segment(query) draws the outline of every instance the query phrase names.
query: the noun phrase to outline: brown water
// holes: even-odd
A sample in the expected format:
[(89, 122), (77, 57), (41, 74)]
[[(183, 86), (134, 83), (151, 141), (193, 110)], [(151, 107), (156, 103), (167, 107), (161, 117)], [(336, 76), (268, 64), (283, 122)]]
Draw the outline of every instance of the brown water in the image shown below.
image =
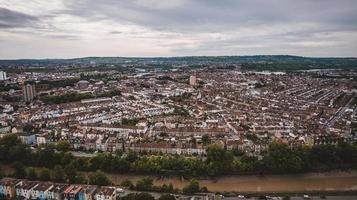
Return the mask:
[[(251, 192), (296, 192), (319, 191), (357, 191), (357, 171), (352, 171), (348, 172), (339, 172), (317, 173), (311, 173), (292, 175), (267, 175), (263, 178), (252, 175), (237, 176), (239, 175), (221, 177), (214, 180), (210, 179), (203, 180), (199, 180), (201, 186), (206, 186), (211, 192), (218, 192), (231, 191), (248, 193)], [(188, 180), (181, 181), (179, 178), (172, 178), (158, 179), (154, 177), (154, 185), (173, 184), (175, 188), (181, 188), (188, 184)], [(116, 184), (119, 185), (123, 180), (128, 179), (135, 183), (137, 181), (146, 176), (138, 175), (129, 175), (109, 174), (110, 179)], [(13, 172), (10, 166), (1, 165), (1, 168), (7, 173)]]
[[(340, 172), (318, 173), (313, 173), (293, 175), (267, 175), (264, 177), (259, 177), (252, 175), (248, 175), (240, 176), (236, 175), (232, 176), (225, 176), (212, 180), (208, 179), (204, 180), (199, 180), (201, 186), (206, 186), (209, 191), (216, 192), (232, 191), (239, 192), (293, 192), (316, 191), (357, 191), (357, 171), (353, 171), (349, 172)], [(173, 184), (175, 188), (181, 188), (189, 183), (186, 179), (182, 181), (178, 178), (173, 178), (157, 179), (153, 177), (155, 185), (169, 184), (169, 183)], [(122, 175), (110, 174), (110, 177), (114, 183), (119, 184), (122, 180), (128, 179), (134, 182), (144, 177), (139, 175)]]

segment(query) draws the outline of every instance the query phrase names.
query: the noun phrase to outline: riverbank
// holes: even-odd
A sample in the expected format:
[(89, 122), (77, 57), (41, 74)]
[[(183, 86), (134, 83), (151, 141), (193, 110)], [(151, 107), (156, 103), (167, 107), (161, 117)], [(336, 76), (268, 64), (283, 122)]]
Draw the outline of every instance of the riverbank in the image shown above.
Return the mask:
[[(253, 175), (239, 175), (223, 176), (212, 179), (200, 179), (198, 180), (201, 187), (206, 187), (211, 192), (232, 192), (244, 194), (267, 194), (271, 193), (278, 194), (312, 193), (339, 194), (344, 194), (357, 193), (357, 171), (334, 171), (330, 172), (314, 173), (279, 175), (265, 175), (264, 177)], [(160, 186), (164, 184), (172, 184), (176, 188), (181, 189), (189, 183), (190, 180), (180, 179), (180, 177), (158, 178), (158, 176), (150, 176), (153, 178), (155, 186)], [(127, 179), (134, 183), (143, 178), (148, 176), (144, 175), (124, 174), (115, 174), (105, 173), (108, 177), (115, 185), (119, 185), (122, 181)], [(1, 165), (2, 170), (7, 174), (13, 173), (14, 171), (10, 165)], [(80, 172), (87, 176), (88, 172)], [(36, 170), (40, 170), (42, 168), (36, 168)]]
[[(357, 171), (350, 171), (346, 172), (336, 171), (331, 172), (297, 174), (287, 175), (267, 175), (263, 177), (260, 177), (252, 175), (242, 175), (224, 176), (213, 179), (203, 179), (199, 180), (200, 185), (207, 187), (210, 192), (230, 192), (253, 193), (283, 193), (306, 192), (353, 192), (357, 191)], [(154, 180), (154, 185), (171, 184), (176, 188), (182, 189), (184, 186), (188, 184), (189, 180), (182, 180), (178, 177), (160, 178), (153, 176)], [(114, 184), (120, 184), (123, 180), (127, 179), (134, 182), (146, 176), (140, 175), (128, 175), (108, 174), (108, 177), (112, 180)]]

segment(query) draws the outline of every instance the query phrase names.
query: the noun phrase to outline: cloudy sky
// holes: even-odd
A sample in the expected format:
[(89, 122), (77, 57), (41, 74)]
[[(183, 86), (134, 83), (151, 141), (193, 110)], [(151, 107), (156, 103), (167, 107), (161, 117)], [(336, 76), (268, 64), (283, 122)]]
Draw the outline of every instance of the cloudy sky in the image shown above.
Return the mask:
[(267, 54), (289, 54), (307, 56), (357, 56), (357, 0), (351, 0), (0, 0), (0, 59), (27, 58), (67, 58), (87, 56), (174, 56), (197, 55), (244, 55)]

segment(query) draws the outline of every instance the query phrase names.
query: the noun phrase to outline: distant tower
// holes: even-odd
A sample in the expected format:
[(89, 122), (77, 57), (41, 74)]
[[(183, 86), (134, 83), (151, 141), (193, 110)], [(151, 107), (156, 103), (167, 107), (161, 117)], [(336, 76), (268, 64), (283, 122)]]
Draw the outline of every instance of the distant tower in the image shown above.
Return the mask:
[(196, 84), (197, 79), (195, 75), (191, 75), (189, 79), (189, 83), (191, 86), (195, 86)]
[(29, 102), (33, 101), (33, 100), (36, 96), (35, 86), (30, 84), (26, 84), (28, 85), (24, 85), (23, 88), (23, 97), (25, 102)]
[(7, 77), (6, 72), (2, 71), (0, 71), (0, 81), (8, 80), (7, 79)]

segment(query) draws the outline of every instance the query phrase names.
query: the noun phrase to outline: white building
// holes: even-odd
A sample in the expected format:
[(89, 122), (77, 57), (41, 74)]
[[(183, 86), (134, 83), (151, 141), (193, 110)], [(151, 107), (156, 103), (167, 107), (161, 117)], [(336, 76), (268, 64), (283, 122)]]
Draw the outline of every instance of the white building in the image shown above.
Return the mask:
[(6, 72), (2, 71), (0, 71), (0, 81), (8, 80), (7, 79), (7, 77)]
[(196, 84), (197, 79), (196, 76), (192, 75), (191, 75), (189, 79), (189, 83), (191, 86), (195, 86)]

